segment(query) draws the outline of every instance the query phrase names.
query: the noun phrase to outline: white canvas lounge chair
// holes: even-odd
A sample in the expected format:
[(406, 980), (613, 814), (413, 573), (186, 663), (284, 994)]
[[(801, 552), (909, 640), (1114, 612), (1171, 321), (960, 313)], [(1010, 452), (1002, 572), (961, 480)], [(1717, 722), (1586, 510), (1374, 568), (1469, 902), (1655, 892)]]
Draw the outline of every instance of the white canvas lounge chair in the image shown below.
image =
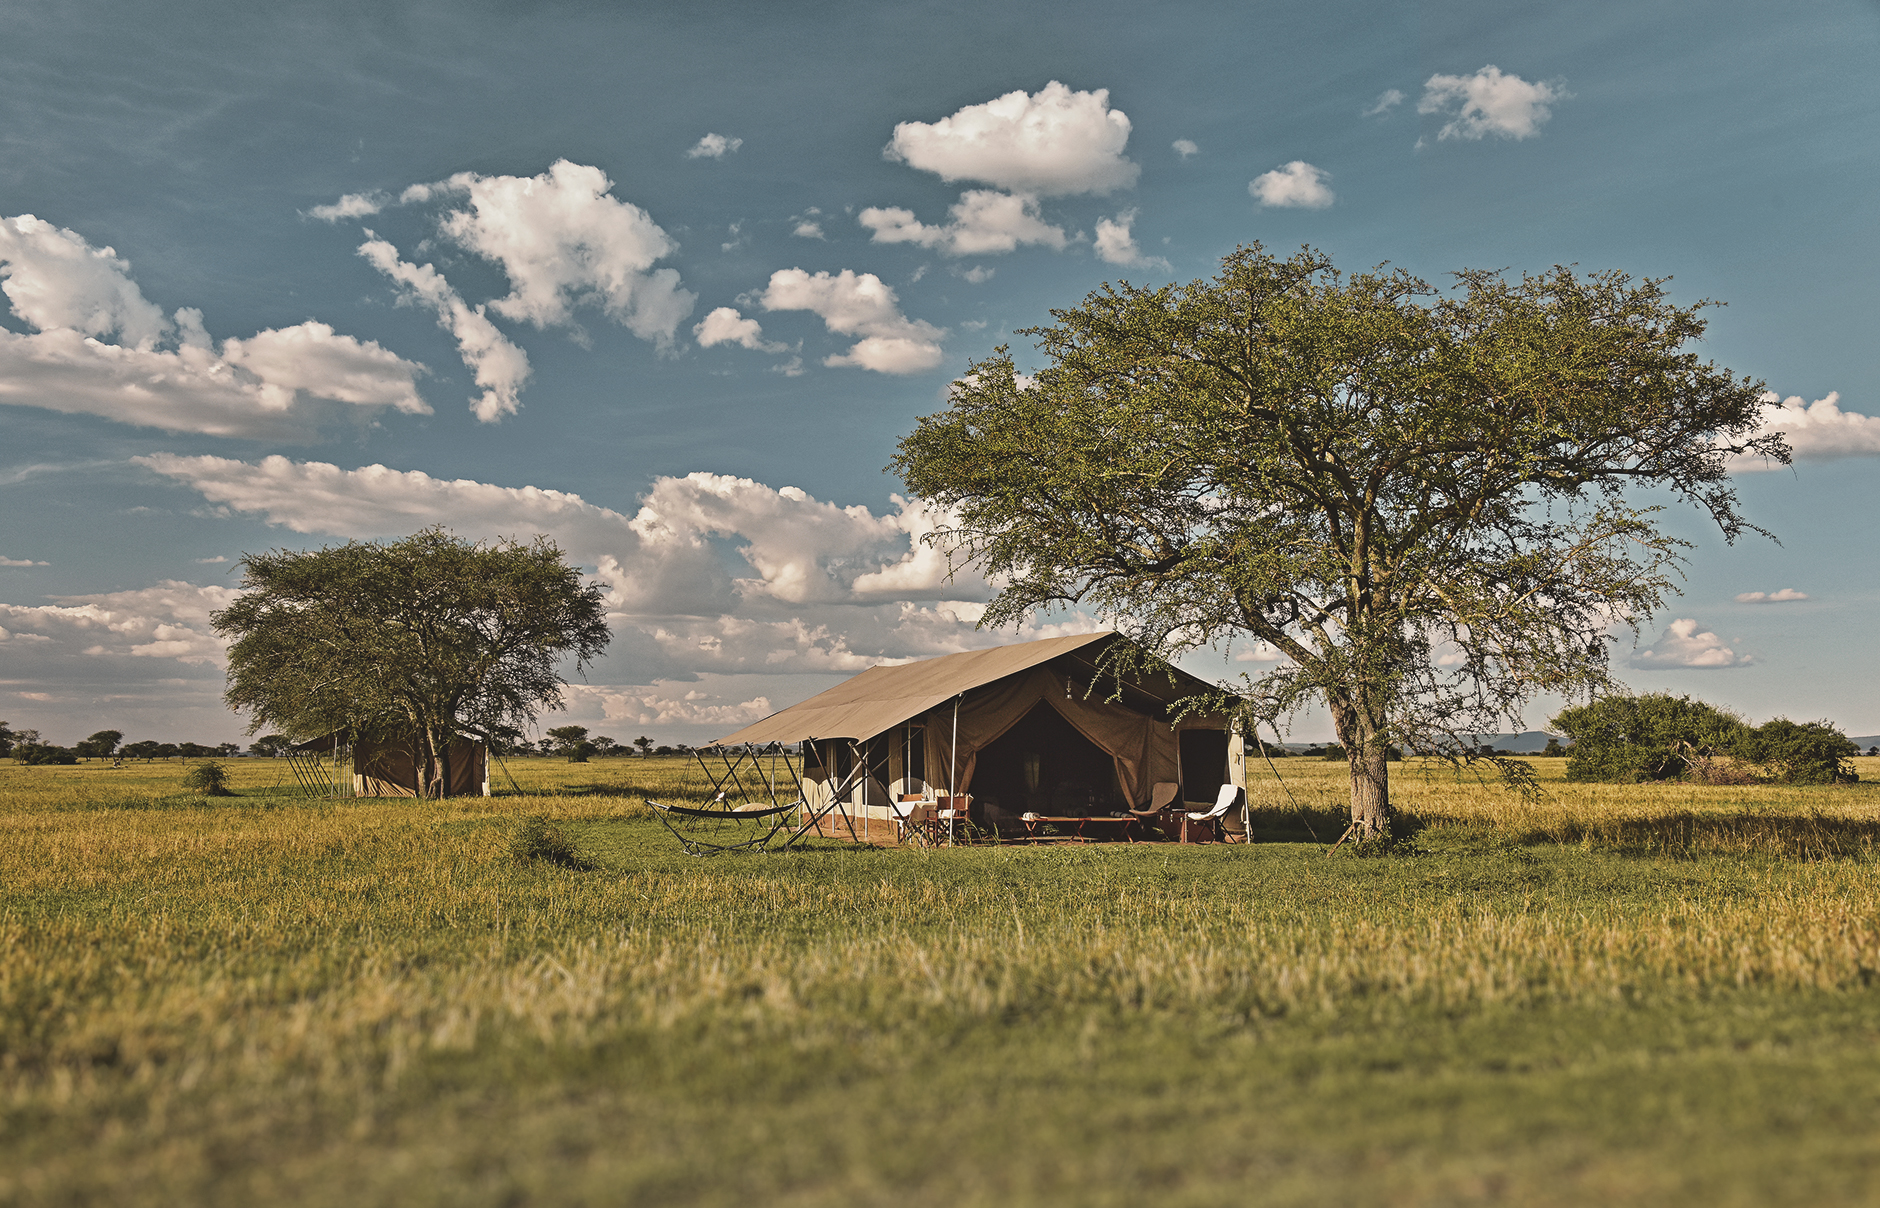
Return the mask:
[(1240, 788), (1230, 783), (1222, 785), (1215, 804), (1208, 810), (1186, 812), (1182, 839), (1189, 842), (1198, 841), (1192, 837), (1196, 832), (1204, 833), (1218, 841), (1222, 827), (1222, 820), (1238, 801)]

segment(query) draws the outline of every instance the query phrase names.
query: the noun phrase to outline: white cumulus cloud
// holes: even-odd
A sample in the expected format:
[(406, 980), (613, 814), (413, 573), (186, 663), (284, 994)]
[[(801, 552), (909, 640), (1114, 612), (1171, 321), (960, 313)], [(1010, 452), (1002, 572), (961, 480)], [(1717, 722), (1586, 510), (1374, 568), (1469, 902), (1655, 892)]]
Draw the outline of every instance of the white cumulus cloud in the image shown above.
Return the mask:
[(1772, 593), (1755, 591), (1738, 594), (1734, 598), (1736, 603), (1779, 603), (1805, 601), (1811, 597), (1792, 588), (1784, 588)]
[(742, 146), (743, 138), (729, 137), (716, 133), (707, 133), (685, 153), (687, 158), (708, 158), (719, 159), (730, 153), (734, 153)]
[(904, 122), (897, 125), (884, 155), (949, 180), (975, 180), (1014, 192), (1043, 195), (1104, 194), (1135, 185), (1140, 168), (1123, 156), (1132, 125), (1123, 111), (1110, 109), (1108, 90), (1075, 91), (1054, 80), (1035, 95), (1016, 90), (988, 102), (968, 106), (934, 123)]
[(788, 351), (788, 344), (762, 340), (762, 327), (757, 320), (742, 316), (737, 309), (730, 307), (717, 307), (693, 328), (694, 335), (701, 347), (711, 347), (726, 343), (732, 343), (751, 350), (775, 353)]
[(920, 320), (909, 320), (900, 312), (897, 294), (873, 273), (857, 274), (850, 269), (834, 275), (824, 271), (812, 275), (798, 267), (774, 272), (760, 301), (767, 311), (807, 310), (820, 316), (831, 333), (863, 337), (846, 353), (825, 357), (825, 366), (853, 365), (887, 374), (909, 374), (927, 371), (939, 365), (945, 355), (939, 343), (946, 331)]
[(1328, 207), (1334, 203), (1335, 196), (1328, 184), (1330, 174), (1306, 161), (1295, 160), (1262, 174), (1249, 184), (1249, 193), (1266, 206), (1316, 209)]
[(66, 652), (92, 656), (121, 656), (172, 659), (187, 664), (215, 664), (221, 661), (226, 644), (209, 627), (210, 613), (228, 606), (238, 594), (234, 587), (198, 586), (179, 581), (165, 581), (149, 588), (92, 595), (54, 597), (57, 604), (32, 606), (0, 604), (0, 620), (12, 634), (11, 640), (30, 639), (64, 647)]
[(215, 345), (195, 308), (180, 308), (167, 320), (129, 276), (129, 265), (110, 248), (94, 248), (75, 233), (26, 215), (0, 220), (0, 283), (16, 315), (38, 330), (27, 335), (0, 329), (0, 402), (102, 416), (132, 424), (222, 436), (305, 438), (312, 429), (302, 399), (317, 398), (371, 408), (388, 406), (414, 415), (431, 413), (414, 384), (425, 367), (312, 320)]
[(1177, 138), (1170, 146), (1183, 160), (1197, 154), (1199, 150), (1199, 145), (1192, 140), (1184, 138)]
[(129, 264), (110, 247), (94, 247), (76, 233), (26, 214), (0, 220), (0, 286), (16, 315), (39, 330), (68, 329), (96, 337), (116, 336), (125, 346), (149, 348), (167, 333), (170, 324), (159, 307), (147, 300), (129, 274)]
[[(1772, 392), (1763, 394), (1762, 432), (1782, 432), (1797, 461), (1825, 461), (1853, 457), (1880, 455), (1880, 418), (1841, 410), (1838, 391), (1810, 403), (1797, 395), (1784, 399)], [(1738, 456), (1729, 462), (1732, 473), (1782, 468), (1777, 463)]]
[(511, 284), (511, 293), (488, 304), (497, 315), (542, 327), (571, 323), (573, 306), (592, 302), (638, 337), (669, 347), (679, 323), (691, 313), (697, 296), (681, 288), (678, 271), (652, 265), (677, 251), (677, 245), (644, 210), (609, 195), (614, 183), (598, 168), (560, 160), (535, 177), (458, 175), (450, 183), (466, 192), (469, 208), (444, 215), (441, 232), (465, 248), (501, 265)]
[(360, 406), (386, 405), (411, 414), (431, 414), (431, 409), (418, 395), (412, 378), (417, 368), (376, 344), (337, 334), (327, 324), (309, 321), (290, 328), (264, 331), (246, 340), (231, 338), (224, 342), (222, 356), (229, 363), (251, 371), (264, 382), (263, 391), (291, 393), (300, 390)]
[(508, 340), (487, 316), (483, 306), (470, 306), (431, 264), (416, 265), (401, 259), (395, 247), (367, 230), (368, 240), (357, 249), (361, 256), (401, 287), (400, 302), (424, 304), (437, 314), (440, 325), (458, 341), (459, 354), (484, 392), (469, 405), (480, 422), (493, 423), (520, 410), (519, 395), (531, 372), (526, 352)]
[(605, 720), (643, 726), (710, 726), (723, 731), (734, 730), (775, 712), (767, 696), (760, 695), (742, 702), (718, 703), (714, 694), (686, 684), (663, 681), (648, 685), (626, 686), (600, 685), (570, 685), (566, 693), (576, 709), (585, 700), (599, 705)]
[(1700, 631), (1695, 619), (1678, 619), (1671, 622), (1653, 645), (1635, 653), (1631, 661), (1633, 667), (1644, 669), (1718, 669), (1744, 665), (1752, 661), (1749, 656), (1739, 656), (1714, 632)]
[(898, 207), (868, 207), (857, 216), (861, 224), (873, 231), (872, 240), (879, 243), (912, 243), (957, 256), (1003, 253), (1031, 243), (1061, 250), (1069, 241), (1063, 228), (1046, 223), (1039, 215), (1037, 198), (1027, 195), (1013, 195), (990, 190), (969, 190), (949, 209), (950, 223), (931, 225), (921, 223), (912, 211)]
[(1418, 106), (1419, 114), (1449, 114), (1449, 120), (1438, 130), (1438, 139), (1478, 140), (1489, 134), (1520, 140), (1536, 135), (1551, 116), (1551, 105), (1571, 96), (1558, 83), (1530, 82), (1512, 74), (1505, 74), (1493, 65), (1487, 65), (1469, 76), (1434, 74), (1426, 81)]
[(1100, 259), (1113, 264), (1136, 267), (1168, 267), (1168, 262), (1161, 258), (1144, 255), (1130, 231), (1138, 212), (1133, 208), (1122, 211), (1113, 219), (1100, 217), (1096, 223), (1095, 250)]

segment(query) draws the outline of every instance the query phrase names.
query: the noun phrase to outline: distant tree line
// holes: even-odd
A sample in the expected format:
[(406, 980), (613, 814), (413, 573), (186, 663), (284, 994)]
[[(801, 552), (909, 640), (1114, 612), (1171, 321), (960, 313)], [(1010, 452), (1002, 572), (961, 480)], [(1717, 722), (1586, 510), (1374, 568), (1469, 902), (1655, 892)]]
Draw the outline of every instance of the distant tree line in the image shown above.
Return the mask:
[(544, 737), (531, 741), (519, 734), (506, 736), (492, 746), (496, 754), (508, 756), (559, 756), (571, 762), (586, 762), (593, 757), (616, 757), (682, 754), (690, 753), (691, 747), (684, 745), (656, 745), (652, 739), (643, 735), (624, 745), (606, 734), (591, 736), (587, 727), (568, 725), (549, 729)]
[(69, 748), (46, 742), (36, 729), (12, 730), (5, 721), (0, 721), (0, 757), (11, 757), (16, 763), (31, 766), (76, 764), (80, 759), (139, 759), (146, 760), (179, 758), (186, 762), (191, 758), (230, 757), (240, 754), (240, 745), (230, 742), (210, 746), (193, 742), (171, 743), (146, 740), (124, 744), (122, 731), (100, 730)]

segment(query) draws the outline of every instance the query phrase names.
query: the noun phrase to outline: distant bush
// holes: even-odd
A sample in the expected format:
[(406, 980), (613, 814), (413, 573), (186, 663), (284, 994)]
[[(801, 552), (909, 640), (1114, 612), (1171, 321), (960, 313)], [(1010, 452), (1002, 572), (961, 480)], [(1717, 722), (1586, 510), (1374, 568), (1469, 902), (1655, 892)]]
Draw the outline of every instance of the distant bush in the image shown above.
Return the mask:
[(79, 757), (75, 751), (54, 745), (42, 743), (20, 743), (12, 747), (12, 755), (17, 763), (30, 766), (67, 765), (77, 764)]
[(1609, 697), (1563, 711), (1549, 723), (1573, 740), (1565, 777), (1572, 782), (1632, 783), (1683, 778), (1709, 784), (1789, 783), (1824, 784), (1858, 780), (1846, 758), (1859, 752), (1856, 746), (1827, 722), (1795, 723), (1781, 717), (1755, 728), (1735, 714), (1689, 697), (1659, 693)]
[(1753, 731), (1737, 754), (1764, 769), (1768, 778), (1782, 783), (1801, 784), (1824, 784), (1852, 782), (1860, 779), (1846, 759), (1859, 753), (1859, 747), (1827, 722), (1796, 723), (1785, 718), (1776, 718)]
[(225, 765), (213, 760), (208, 760), (197, 764), (184, 775), (182, 782), (184, 787), (201, 793), (206, 796), (228, 796), (233, 795), (228, 786), (228, 774)]
[(531, 815), (521, 822), (511, 836), (510, 851), (515, 858), (523, 862), (543, 861), (578, 870), (592, 870), (595, 865), (579, 852), (572, 840), (561, 827), (538, 815)]

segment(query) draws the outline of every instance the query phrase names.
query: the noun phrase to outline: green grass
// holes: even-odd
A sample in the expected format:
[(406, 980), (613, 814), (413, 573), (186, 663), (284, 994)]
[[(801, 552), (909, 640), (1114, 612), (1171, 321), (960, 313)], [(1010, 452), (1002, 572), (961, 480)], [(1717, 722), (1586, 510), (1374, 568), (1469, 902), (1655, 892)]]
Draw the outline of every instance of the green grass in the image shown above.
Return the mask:
[[(187, 795), (178, 764), (0, 769), (0, 1204), (1319, 1204), (1859, 1204), (1880, 1200), (1880, 794), (1871, 784), (1821, 789), (1566, 786), (1546, 760), (1540, 802), (1401, 771), (1395, 790), (1417, 829), (1389, 856), (1323, 852), (1339, 828), (1340, 766), (1292, 759), (1254, 787), (1257, 843), (1249, 847), (1105, 846), (884, 851), (837, 848), (699, 861), (682, 856), (642, 803), (646, 793), (696, 801), (705, 784), (680, 761), (511, 762), (521, 791), (486, 800), (314, 802), (289, 794), (274, 761), (232, 761), (236, 798)], [(530, 815), (571, 837), (591, 871), (514, 856), (510, 839)]]

